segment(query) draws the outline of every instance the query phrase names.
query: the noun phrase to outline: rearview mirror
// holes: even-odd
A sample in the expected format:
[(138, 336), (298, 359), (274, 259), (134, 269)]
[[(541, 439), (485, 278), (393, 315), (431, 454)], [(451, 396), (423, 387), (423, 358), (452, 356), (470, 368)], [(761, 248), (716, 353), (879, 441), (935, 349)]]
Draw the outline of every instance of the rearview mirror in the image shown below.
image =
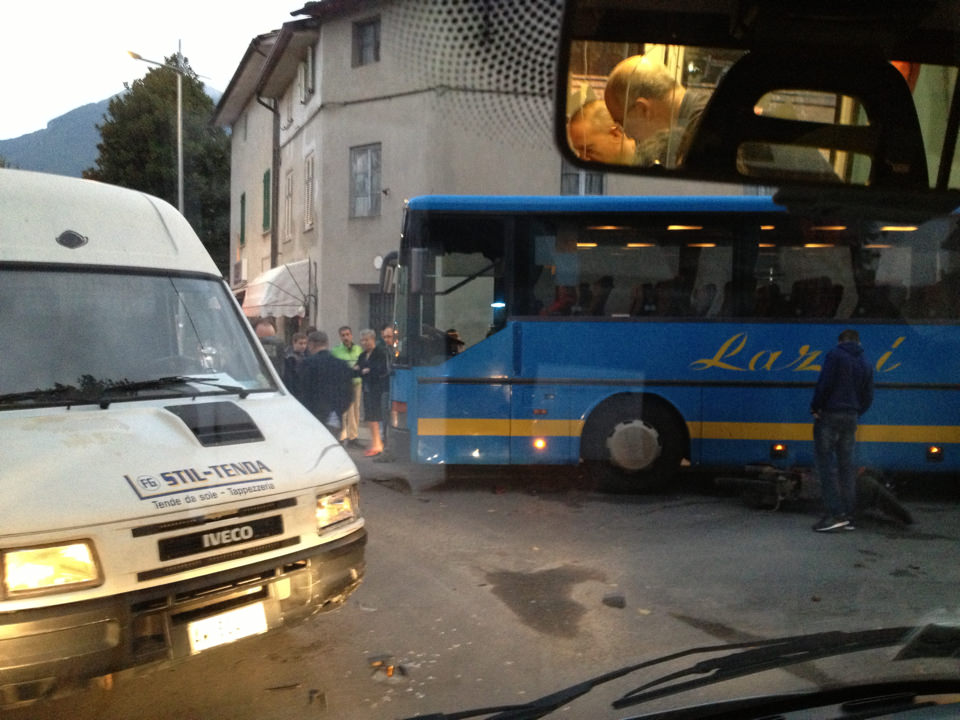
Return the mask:
[(852, 196), (865, 198), (879, 192), (886, 207), (892, 201), (918, 202), (948, 210), (960, 205), (960, 167), (956, 155), (960, 105), (957, 91), (960, 60), (960, 1), (934, 0), (917, 3), (865, 3), (779, 0), (689, 2), (569, 0), (561, 39), (556, 128), (558, 143), (569, 160), (586, 169), (797, 188), (792, 197)]

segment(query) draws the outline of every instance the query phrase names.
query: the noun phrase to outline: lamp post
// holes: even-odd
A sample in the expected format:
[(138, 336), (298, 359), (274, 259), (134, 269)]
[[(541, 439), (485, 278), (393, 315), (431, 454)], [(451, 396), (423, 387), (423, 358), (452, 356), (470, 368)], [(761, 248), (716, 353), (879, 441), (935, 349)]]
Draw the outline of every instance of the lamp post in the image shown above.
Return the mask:
[(184, 215), (183, 170), (183, 134), (182, 111), (182, 79), (185, 72), (183, 66), (181, 49), (179, 40), (175, 66), (147, 59), (132, 51), (127, 52), (134, 59), (156, 66), (170, 69), (177, 73), (177, 163), (178, 185), (178, 210)]

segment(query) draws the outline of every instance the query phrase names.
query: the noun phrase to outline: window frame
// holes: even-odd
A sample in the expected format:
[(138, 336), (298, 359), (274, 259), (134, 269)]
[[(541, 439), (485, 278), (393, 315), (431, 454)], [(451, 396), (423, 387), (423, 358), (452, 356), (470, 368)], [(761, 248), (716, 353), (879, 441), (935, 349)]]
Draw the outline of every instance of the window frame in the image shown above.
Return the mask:
[(272, 174), (270, 168), (267, 168), (263, 175), (263, 183), (262, 196), (263, 200), (262, 215), (262, 231), (265, 233), (270, 231), (272, 226), (271, 207), (272, 190), (271, 181)]
[[(561, 159), (560, 195), (605, 195), (606, 188), (605, 177), (604, 173), (593, 171), (580, 169), (565, 159)], [(577, 178), (577, 192), (570, 192), (566, 187), (566, 181), (573, 178)], [(599, 183), (599, 192), (589, 192), (592, 183)]]
[[(379, 15), (354, 22), (352, 28), (352, 67), (359, 67), (374, 64), (380, 62), (381, 31), (381, 21)], [(372, 30), (372, 38), (368, 38), (366, 34), (367, 30)], [(368, 44), (372, 39), (372, 47)]]
[(294, 226), (293, 222), (294, 176), (294, 171), (291, 169), (285, 173), (284, 184), (284, 209), (283, 232), (283, 242), (292, 242)]
[(304, 201), (303, 226), (305, 231), (312, 230), (315, 224), (314, 211), (315, 160), (314, 152), (310, 152), (305, 158), (304, 163)]
[[(382, 181), (382, 143), (376, 142), (349, 148), (349, 218), (379, 217), (381, 211), (381, 204), (380, 200)], [(358, 211), (358, 201), (364, 198), (368, 201), (369, 207), (364, 211)], [(365, 158), (363, 171), (364, 175), (357, 173), (357, 163), (361, 158)], [(364, 185), (365, 193), (358, 193), (358, 185)], [(375, 156), (376, 162), (371, 162)]]

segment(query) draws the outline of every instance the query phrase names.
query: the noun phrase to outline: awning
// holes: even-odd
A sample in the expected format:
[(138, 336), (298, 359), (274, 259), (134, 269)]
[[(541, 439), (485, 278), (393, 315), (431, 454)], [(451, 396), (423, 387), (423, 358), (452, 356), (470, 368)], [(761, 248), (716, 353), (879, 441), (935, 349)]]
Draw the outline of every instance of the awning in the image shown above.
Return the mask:
[(274, 316), (292, 317), (305, 316), (310, 296), (310, 260), (301, 260), (273, 268), (261, 274), (247, 284), (242, 307), (245, 315), (252, 318)]

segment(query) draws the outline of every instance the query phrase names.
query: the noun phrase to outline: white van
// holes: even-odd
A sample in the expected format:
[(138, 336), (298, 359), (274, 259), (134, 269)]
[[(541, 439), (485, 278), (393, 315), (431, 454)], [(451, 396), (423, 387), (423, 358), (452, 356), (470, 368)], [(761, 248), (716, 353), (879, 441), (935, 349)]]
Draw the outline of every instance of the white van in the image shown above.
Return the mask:
[(128, 668), (185, 657), (281, 626), (342, 603), (363, 577), (366, 533), (358, 505), (358, 473), (350, 458), (328, 431), (284, 389), (225, 282), (189, 224), (172, 206), (151, 196), (90, 181), (15, 170), (0, 170), (0, 568), (0, 706), (22, 704)]

